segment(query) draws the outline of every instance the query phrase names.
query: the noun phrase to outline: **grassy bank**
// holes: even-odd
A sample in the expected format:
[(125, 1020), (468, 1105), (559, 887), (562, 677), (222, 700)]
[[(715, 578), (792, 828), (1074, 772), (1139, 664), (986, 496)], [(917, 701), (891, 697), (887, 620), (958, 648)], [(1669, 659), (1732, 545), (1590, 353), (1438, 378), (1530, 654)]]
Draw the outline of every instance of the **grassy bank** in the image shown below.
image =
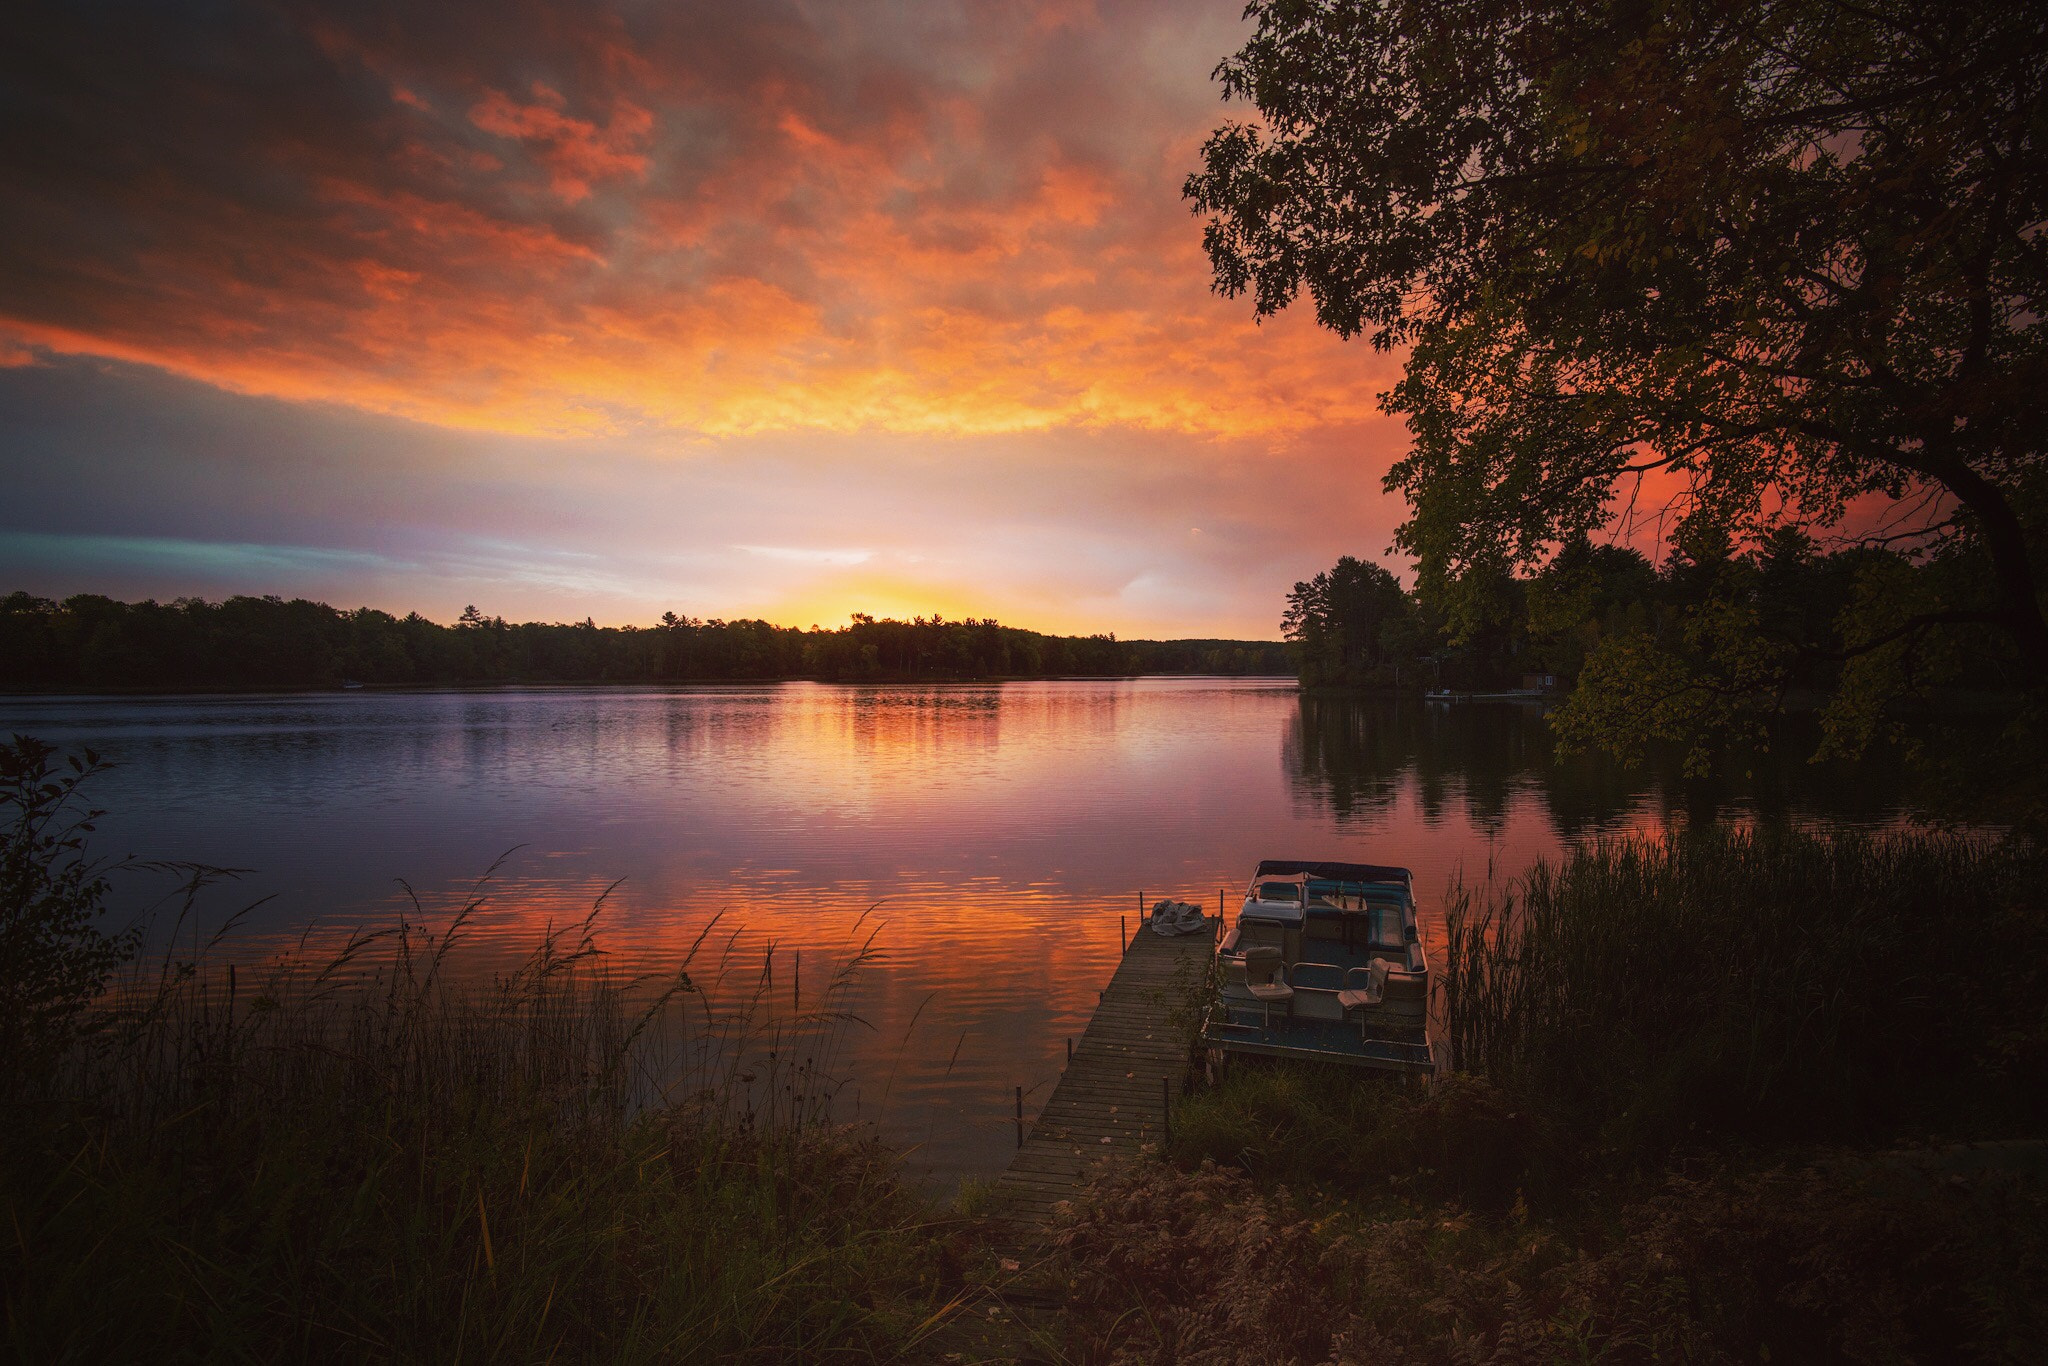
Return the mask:
[(1717, 830), (1662, 844), (1611, 844), (1538, 869), (1516, 885), (1454, 898), (1444, 973), (1446, 1031), (1458, 1071), (1428, 1086), (1305, 1067), (1241, 1066), (1176, 1111), (1172, 1162), (1123, 1173), (1077, 1212), (1065, 1236), (1075, 1354), (1088, 1359), (1506, 1361), (2024, 1361), (2048, 1332), (2048, 1164), (2033, 1140), (2048, 1134), (2040, 1077), (2048, 1056), (2048, 919), (2040, 915), (2038, 855), (2024, 846), (1924, 835), (1824, 838)]
[(81, 776), (19, 747), (10, 753), (5, 993), (9, 1030), (0, 1167), (0, 1268), (8, 1356), (21, 1361), (247, 1360), (450, 1361), (902, 1360), (933, 1354), (933, 1335), (970, 1296), (962, 1231), (901, 1185), (897, 1155), (828, 1120), (834, 1044), (847, 1023), (836, 988), (780, 1029), (755, 1024), (758, 998), (704, 991), (718, 965), (687, 959), (663, 982), (622, 981), (607, 969), (587, 923), (544, 938), (517, 970), (488, 975), (463, 961), (475, 900), (435, 935), (402, 921), (318, 955), (304, 951), (237, 969), (215, 965), (231, 942), (117, 971), (104, 994), (83, 990), (134, 945), (97, 929), (91, 912), (105, 882), (83, 848), (90, 821), (70, 800)]
[(516, 980), (473, 994), (430, 982), (431, 971), (371, 978), (322, 996), (313, 972), (285, 992), (231, 996), (217, 973), (188, 979), (142, 1020), (116, 1026), (47, 1099), (13, 1106), (4, 1179), (9, 1226), (7, 1339), (19, 1359), (405, 1359), (426, 1360), (898, 1358), (915, 1350), (963, 1287), (947, 1273), (944, 1231), (898, 1180), (896, 1156), (852, 1133), (806, 1119), (793, 1085), (750, 1114), (716, 1093), (634, 1104), (644, 1010), (597, 970), (540, 959)]

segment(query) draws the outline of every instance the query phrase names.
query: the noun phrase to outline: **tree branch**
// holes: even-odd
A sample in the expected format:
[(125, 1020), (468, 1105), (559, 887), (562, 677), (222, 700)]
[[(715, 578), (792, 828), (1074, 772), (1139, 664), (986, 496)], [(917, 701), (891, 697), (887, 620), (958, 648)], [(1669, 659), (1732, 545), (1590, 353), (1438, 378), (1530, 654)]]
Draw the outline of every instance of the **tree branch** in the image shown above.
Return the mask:
[(1839, 661), (1846, 661), (1872, 652), (1901, 639), (1922, 634), (1936, 626), (1956, 624), (1977, 624), (2002, 625), (2005, 617), (1994, 611), (1949, 610), (1915, 615), (1893, 630), (1871, 640), (1836, 651), (1814, 650), (1801, 651), (1806, 658)]

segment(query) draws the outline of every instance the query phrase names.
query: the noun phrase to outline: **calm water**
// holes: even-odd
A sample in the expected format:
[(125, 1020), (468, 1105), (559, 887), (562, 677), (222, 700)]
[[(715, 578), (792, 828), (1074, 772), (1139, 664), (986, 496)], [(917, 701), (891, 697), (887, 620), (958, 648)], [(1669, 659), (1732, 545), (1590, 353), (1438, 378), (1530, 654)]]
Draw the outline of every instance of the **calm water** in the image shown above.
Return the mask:
[(265, 896), (238, 942), (252, 955), (296, 938), (307, 926), (384, 922), (405, 903), (400, 878), (443, 915), (508, 848), (479, 927), (479, 950), (511, 955), (548, 923), (580, 919), (606, 885), (623, 878), (602, 919), (605, 947), (634, 967), (672, 961), (715, 915), (786, 957), (798, 950), (813, 993), (871, 905), (879, 957), (859, 975), (853, 1005), (873, 1028), (854, 1032), (848, 1100), (940, 1180), (999, 1170), (1011, 1149), (1012, 1086), (1041, 1102), (1117, 960), (1121, 915), (1162, 894), (1213, 904), (1262, 857), (1316, 857), (1410, 865), (1433, 948), (1441, 893), (1454, 875), (1512, 874), (1535, 858), (1596, 834), (1726, 814), (1876, 824), (1910, 811), (1910, 797), (1883, 768), (1813, 768), (1787, 756), (1741, 782), (1680, 783), (1670, 771), (1553, 760), (1543, 719), (1531, 707), (1302, 699), (1290, 683), (1258, 680), (1151, 679), (938, 686), (849, 687), (805, 684), (653, 690), (538, 690), (140, 699), (0, 698), (0, 727), (66, 746), (92, 745), (121, 766), (95, 783), (102, 851), (251, 869), (213, 913)]

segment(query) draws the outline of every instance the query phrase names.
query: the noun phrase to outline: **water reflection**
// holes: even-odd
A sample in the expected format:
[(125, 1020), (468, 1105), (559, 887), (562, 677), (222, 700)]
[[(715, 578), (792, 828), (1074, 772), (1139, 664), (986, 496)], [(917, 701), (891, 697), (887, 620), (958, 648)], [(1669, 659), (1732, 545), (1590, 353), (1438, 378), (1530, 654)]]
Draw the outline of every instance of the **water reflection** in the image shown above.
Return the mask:
[(1441, 892), (1457, 873), (1511, 872), (1577, 838), (1723, 812), (1876, 822), (1910, 807), (1910, 796), (1884, 768), (1815, 769), (1791, 741), (1758, 759), (1751, 777), (1688, 782), (1667, 759), (1630, 772), (1590, 758), (1554, 759), (1540, 713), (1521, 707), (1299, 697), (1291, 686), (1254, 680), (1151, 680), (900, 687), (812, 685), (151, 699), (0, 699), (0, 725), (67, 746), (91, 744), (121, 765), (96, 790), (103, 849), (253, 869), (232, 904), (270, 895), (238, 942), (252, 955), (295, 941), (315, 922), (335, 928), (384, 920), (407, 907), (403, 876), (436, 914), (458, 905), (478, 874), (512, 845), (472, 941), (483, 962), (524, 952), (545, 925), (576, 921), (616, 878), (602, 934), (624, 971), (673, 963), (716, 916), (729, 980), (750, 987), (773, 943), (780, 1001), (799, 953), (806, 993), (879, 921), (878, 954), (856, 983), (846, 1099), (941, 1177), (996, 1170), (1008, 1156), (1012, 1086), (1042, 1101), (1118, 958), (1120, 923), (1145, 892), (1213, 903), (1261, 857), (1321, 857), (1414, 867), (1427, 938), (1435, 940)]
[(1304, 695), (1283, 741), (1283, 760), (1296, 798), (1326, 812), (1339, 828), (1371, 828), (1411, 795), (1424, 822), (1457, 821), (1473, 831), (1499, 836), (1515, 816), (1517, 803), (1537, 798), (1555, 836), (1568, 842), (1643, 825), (1647, 815), (1658, 825), (1729, 817), (1881, 823), (1915, 807), (1917, 797), (1908, 774), (1888, 750), (1854, 764), (1807, 762), (1821, 738), (1813, 717), (1792, 717), (1778, 724), (1767, 746), (1741, 754), (1709, 775), (1686, 775), (1676, 750), (1653, 751), (1637, 766), (1622, 766), (1595, 754), (1557, 755), (1542, 706), (1524, 703), (1430, 703), (1415, 699)]

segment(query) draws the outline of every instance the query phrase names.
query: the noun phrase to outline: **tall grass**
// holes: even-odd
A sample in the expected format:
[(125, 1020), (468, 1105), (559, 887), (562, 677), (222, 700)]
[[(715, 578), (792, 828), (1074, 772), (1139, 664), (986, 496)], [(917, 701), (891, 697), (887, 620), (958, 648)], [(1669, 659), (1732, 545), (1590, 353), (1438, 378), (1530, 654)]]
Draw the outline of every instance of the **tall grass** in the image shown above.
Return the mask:
[(1857, 1141), (1936, 1132), (1962, 1137), (2039, 1125), (2048, 1116), (2037, 1080), (2048, 1063), (2043, 1013), (2048, 928), (2039, 893), (2042, 860), (2028, 845), (1953, 835), (1740, 831), (1717, 827), (1660, 840), (1607, 841), (1534, 869), (1509, 888), (1458, 889), (1448, 907), (1443, 1029), (1456, 1068), (1481, 1074), (1609, 1153), (1654, 1155), (1706, 1135), (1764, 1143), (1803, 1139)]
[(2048, 1191), (2038, 1142), (1910, 1150), (1901, 1138), (2042, 1138), (2048, 1115), (2048, 939), (2039, 854), (2028, 844), (1911, 833), (1868, 835), (1710, 829), (1659, 841), (1598, 844), (1507, 885), (1459, 889), (1449, 908), (1442, 1030), (1455, 1070), (1420, 1086), (1325, 1066), (1239, 1064), (1176, 1110), (1173, 1163), (1116, 1173), (1076, 1207), (1061, 1233), (1074, 1355), (1086, 1360), (1719, 1361), (2032, 1361), (2048, 1328)]
[(1, 1166), (7, 1229), (1, 1254), (8, 1350), (20, 1360), (280, 1359), (461, 1361), (899, 1359), (923, 1349), (963, 1295), (942, 1228), (898, 1180), (895, 1156), (830, 1120), (833, 1061), (846, 1028), (845, 989), (867, 953), (859, 941), (806, 1012), (768, 1011), (769, 972), (736, 983), (731, 941), (699, 939), (663, 979), (623, 979), (608, 967), (589, 920), (543, 937), (517, 967), (491, 976), (463, 962), (465, 938), (485, 906), (479, 893), (436, 935), (410, 917), (317, 953), (303, 946), (261, 968), (163, 960), (111, 992), (97, 1028), (82, 1032), (50, 1087), (13, 1098)]

